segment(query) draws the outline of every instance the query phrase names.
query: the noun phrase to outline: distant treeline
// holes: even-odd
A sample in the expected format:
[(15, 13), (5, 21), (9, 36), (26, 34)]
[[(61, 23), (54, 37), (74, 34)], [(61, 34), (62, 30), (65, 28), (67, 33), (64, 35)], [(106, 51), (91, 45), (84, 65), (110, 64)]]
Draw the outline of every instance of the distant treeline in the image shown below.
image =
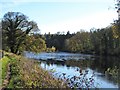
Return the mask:
[(91, 32), (89, 32), (82, 30), (76, 33), (72, 34), (71, 35), (68, 31), (66, 35), (64, 34), (45, 34), (44, 36), (46, 43), (47, 47), (51, 47), (53, 46), (55, 47), (57, 51), (64, 51), (78, 53), (88, 53), (92, 54), (107, 55), (119, 55), (120, 53), (120, 20), (118, 20), (116, 21), (108, 27), (100, 29), (96, 29), (94, 28), (89, 31)]
[(96, 29), (94, 28), (89, 31), (82, 30), (76, 33), (70, 34), (69, 30), (66, 34), (64, 34), (59, 32), (56, 34), (50, 34), (50, 33), (42, 35), (39, 32), (39, 30), (36, 22), (32, 21), (29, 20), (28, 17), (23, 14), (19, 12), (7, 12), (2, 19), (2, 24), (0, 27), (1, 29), (2, 27), (2, 41), (3, 39), (2, 48), (3, 50), (11, 52), (17, 54), (19, 54), (24, 51), (42, 52), (44, 51), (48, 52), (61, 51), (71, 52), (78, 53), (86, 53), (102, 55), (119, 55), (120, 53), (120, 20), (117, 20), (108, 27), (100, 29)]

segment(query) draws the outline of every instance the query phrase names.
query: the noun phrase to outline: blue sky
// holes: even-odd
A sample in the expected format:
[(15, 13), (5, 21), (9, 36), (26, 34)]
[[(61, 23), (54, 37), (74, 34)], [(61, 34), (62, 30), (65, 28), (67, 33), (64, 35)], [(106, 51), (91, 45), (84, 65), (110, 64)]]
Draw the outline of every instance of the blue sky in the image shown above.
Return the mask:
[(71, 33), (76, 32), (81, 30), (79, 29), (89, 30), (94, 27), (97, 28), (102, 28), (107, 26), (111, 24), (109, 23), (112, 23), (114, 19), (117, 19), (117, 14), (116, 10), (113, 9), (115, 4), (114, 0), (60, 0), (62, 1), (54, 0), (32, 0), (1, 0), (0, 3), (0, 11), (3, 13), (0, 13), (0, 18), (2, 18), (4, 14), (8, 12), (8, 11), (21, 12), (29, 17), (30, 20), (34, 20), (38, 24), (39, 28), (43, 34), (45, 33), (52, 32), (50, 33), (65, 32), (65, 33), (69, 30)]

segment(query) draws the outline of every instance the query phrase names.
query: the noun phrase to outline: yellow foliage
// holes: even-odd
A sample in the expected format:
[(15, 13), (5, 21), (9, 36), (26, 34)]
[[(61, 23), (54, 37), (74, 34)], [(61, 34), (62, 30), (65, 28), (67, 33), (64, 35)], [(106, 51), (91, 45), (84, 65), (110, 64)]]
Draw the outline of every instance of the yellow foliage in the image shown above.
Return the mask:
[(113, 37), (117, 39), (118, 37), (119, 39), (119, 33), (117, 29), (117, 26), (113, 25), (112, 27)]

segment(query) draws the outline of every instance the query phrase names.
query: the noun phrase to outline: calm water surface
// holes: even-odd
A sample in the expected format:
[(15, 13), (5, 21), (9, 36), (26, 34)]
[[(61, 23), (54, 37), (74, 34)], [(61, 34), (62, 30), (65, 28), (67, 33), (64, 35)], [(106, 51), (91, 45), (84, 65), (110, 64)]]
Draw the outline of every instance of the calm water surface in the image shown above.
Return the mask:
[(111, 68), (115, 66), (119, 66), (120, 61), (119, 58), (115, 57), (95, 57), (91, 55), (81, 54), (68, 53), (64, 52), (51, 53), (47, 53), (43, 52), (44, 53), (37, 54), (30, 52), (25, 52), (25, 56), (28, 58), (31, 58), (36, 59), (41, 61), (41, 62), (40, 66), (44, 69), (49, 70), (53, 69), (55, 72), (52, 74), (57, 77), (58, 76), (62, 74), (60, 73), (66, 73), (66, 76), (69, 76), (69, 74), (71, 78), (73, 76), (77, 76), (79, 75), (79, 71), (76, 69), (81, 69), (83, 72), (87, 70), (88, 72), (87, 76), (88, 78), (92, 76), (94, 72), (95, 77), (94, 75), (94, 86), (100, 88), (118, 88), (118, 86), (117, 82), (106, 75), (105, 74), (105, 70), (106, 72), (107, 68), (111, 67)]

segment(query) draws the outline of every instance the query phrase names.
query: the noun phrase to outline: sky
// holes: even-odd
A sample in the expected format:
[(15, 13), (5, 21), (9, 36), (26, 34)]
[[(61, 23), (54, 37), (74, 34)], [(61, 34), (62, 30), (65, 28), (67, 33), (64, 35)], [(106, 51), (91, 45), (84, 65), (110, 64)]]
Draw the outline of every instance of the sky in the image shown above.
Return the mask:
[(115, 5), (115, 1), (113, 0), (0, 0), (0, 12), (3, 12), (1, 13), (0, 14), (0, 18), (2, 18), (6, 12), (20, 12), (24, 14), (29, 17), (29, 19), (34, 21), (37, 23), (41, 33), (43, 34), (45, 33), (49, 33), (49, 32), (53, 34), (59, 32), (66, 33), (67, 31), (71, 31), (69, 32), (72, 33), (82, 30), (81, 29), (88, 31), (92, 28), (104, 28), (108, 26), (112, 23), (114, 19), (115, 21), (118, 17), (116, 10), (114, 9)]

